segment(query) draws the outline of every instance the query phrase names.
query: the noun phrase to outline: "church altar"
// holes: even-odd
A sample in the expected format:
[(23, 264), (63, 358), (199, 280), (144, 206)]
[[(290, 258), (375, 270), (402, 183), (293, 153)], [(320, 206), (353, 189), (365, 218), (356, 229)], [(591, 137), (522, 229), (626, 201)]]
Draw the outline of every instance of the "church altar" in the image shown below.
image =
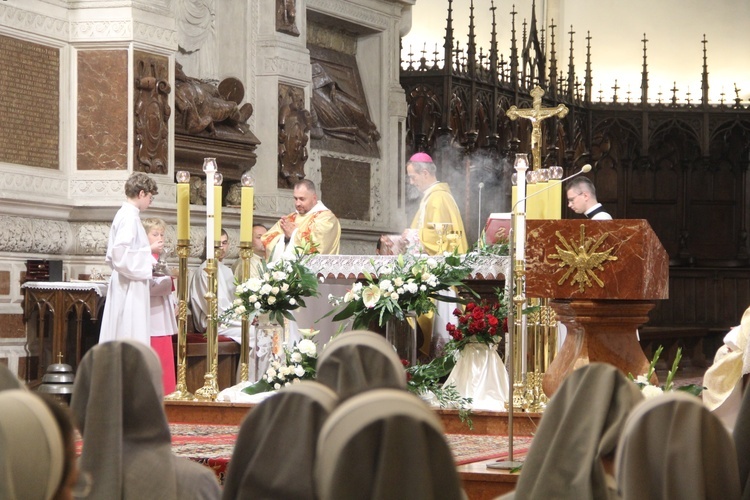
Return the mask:
[[(376, 271), (381, 266), (395, 261), (399, 257), (394, 255), (314, 255), (305, 263), (311, 270), (325, 279), (349, 280), (353, 281), (362, 277), (364, 271), (377, 275)], [(484, 255), (478, 257), (475, 266), (468, 278), (468, 282), (487, 280), (501, 281), (505, 279), (510, 261), (508, 256), (496, 256)], [(434, 256), (435, 259), (440, 260), (442, 256)]]
[[(348, 291), (356, 280), (363, 279), (365, 272), (377, 277), (377, 271), (381, 266), (394, 262), (399, 256), (387, 255), (313, 255), (304, 263), (310, 270), (324, 280), (318, 287), (319, 296), (305, 299), (306, 307), (293, 311), (296, 322), (289, 325), (289, 339), (293, 340), (301, 338), (297, 327), (321, 330), (314, 340), (320, 350), (336, 332), (350, 330), (351, 320), (336, 322), (332, 321), (332, 316), (324, 317), (331, 309), (328, 297), (331, 295), (341, 297)], [(509, 258), (504, 256), (479, 256), (473, 270), (465, 282), (468, 286), (481, 295), (489, 295), (494, 288), (503, 285), (509, 264)], [(442, 259), (441, 255), (436, 257), (437, 261)]]

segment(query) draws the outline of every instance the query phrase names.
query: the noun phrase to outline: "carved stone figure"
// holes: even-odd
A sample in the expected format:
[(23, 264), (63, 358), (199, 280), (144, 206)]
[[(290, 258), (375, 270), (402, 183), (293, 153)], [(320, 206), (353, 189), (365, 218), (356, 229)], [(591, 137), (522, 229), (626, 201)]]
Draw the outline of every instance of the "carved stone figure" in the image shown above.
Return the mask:
[(200, 78), (209, 78), (217, 74), (216, 52), (217, 48), (216, 17), (216, 11), (215, 0), (176, 0), (176, 13), (179, 61), (185, 67), (185, 71)]
[(186, 76), (180, 64), (176, 63), (175, 87), (175, 104), (177, 111), (176, 126), (191, 134), (198, 134), (205, 131), (212, 136), (216, 136), (216, 124), (224, 123), (240, 133), (246, 133), (242, 127), (252, 114), (253, 108), (249, 102), (239, 107), (237, 102), (227, 100), (221, 96), (217, 87), (211, 83)]
[(369, 119), (365, 104), (343, 90), (342, 86), (328, 73), (322, 64), (315, 61), (312, 65), (312, 81), (313, 85), (312, 106), (315, 128), (313, 132), (319, 136), (323, 134), (350, 142), (355, 142), (366, 147), (380, 139), (380, 135), (375, 124)]
[(206, 197), (206, 184), (204, 180), (199, 177), (195, 176), (191, 176), (190, 181), (190, 204), (197, 205), (205, 205)]
[(279, 91), (278, 156), (279, 172), (278, 187), (285, 188), (292, 188), (296, 182), (305, 177), (304, 166), (308, 158), (308, 152), (306, 146), (308, 142), (308, 137), (312, 124), (311, 113), (304, 108), (304, 91), (300, 88), (279, 84)]
[(226, 196), (226, 206), (241, 206), (241, 195), (242, 185), (239, 183), (234, 183), (229, 186), (228, 192)]
[(296, 25), (296, 0), (276, 0), (276, 31), (296, 36), (300, 35), (299, 31)]
[(136, 51), (135, 53), (137, 73), (135, 84), (136, 91), (134, 116), (135, 120), (135, 136), (136, 170), (149, 173), (166, 174), (168, 170), (168, 123), (171, 112), (171, 108), (168, 103), (168, 96), (171, 90), (168, 80), (167, 58)]

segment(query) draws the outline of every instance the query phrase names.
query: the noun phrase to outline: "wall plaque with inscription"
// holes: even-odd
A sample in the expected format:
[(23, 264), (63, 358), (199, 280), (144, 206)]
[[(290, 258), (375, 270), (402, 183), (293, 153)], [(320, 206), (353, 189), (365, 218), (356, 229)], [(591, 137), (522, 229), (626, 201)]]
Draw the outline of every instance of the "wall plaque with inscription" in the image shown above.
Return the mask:
[(59, 169), (59, 81), (60, 59), (59, 49), (0, 35), (0, 119), (0, 161), (17, 164), (53, 169)]
[(321, 171), (322, 177), (320, 189), (320, 198), (331, 211), (340, 219), (345, 219), (370, 221), (370, 179), (371, 165), (365, 162), (322, 156), (321, 161), (322, 166)]

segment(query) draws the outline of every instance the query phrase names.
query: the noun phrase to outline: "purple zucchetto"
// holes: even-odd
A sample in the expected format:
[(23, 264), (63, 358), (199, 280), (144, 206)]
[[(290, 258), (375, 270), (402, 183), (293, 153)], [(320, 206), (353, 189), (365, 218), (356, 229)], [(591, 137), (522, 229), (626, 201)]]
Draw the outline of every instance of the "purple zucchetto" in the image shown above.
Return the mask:
[(410, 157), (409, 162), (411, 162), (432, 163), (433, 161), (431, 157), (427, 154), (423, 152), (419, 152), (417, 153), (416, 153)]

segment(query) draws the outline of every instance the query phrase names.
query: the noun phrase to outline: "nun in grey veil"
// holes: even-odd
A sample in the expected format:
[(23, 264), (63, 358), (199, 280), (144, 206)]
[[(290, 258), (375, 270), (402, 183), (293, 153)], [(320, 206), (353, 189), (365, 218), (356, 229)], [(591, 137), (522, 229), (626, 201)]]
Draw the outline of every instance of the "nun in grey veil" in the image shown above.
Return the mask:
[(603, 459), (610, 463), (627, 416), (643, 399), (638, 387), (613, 366), (601, 363), (591, 363), (572, 372), (563, 382), (548, 404), (533, 440), (514, 492), (504, 495), (503, 499), (534, 499), (551, 498), (577, 500), (613, 498), (616, 492), (613, 475), (607, 473)]
[(320, 433), (315, 468), (315, 483), (318, 499), (325, 500), (455, 500), (464, 498), (452, 453), (446, 441), (441, 423), (436, 414), (419, 398), (407, 391), (396, 389), (374, 389), (351, 397), (339, 405), (329, 417)]
[(634, 410), (627, 420), (618, 446), (615, 465), (617, 481), (620, 497), (624, 500), (734, 500), (740, 498), (740, 482), (734, 446), (730, 435), (719, 419), (704, 406), (700, 398), (683, 392), (670, 392), (648, 399)]
[(21, 389), (25, 387), (21, 380), (16, 376), (4, 365), (0, 364), (0, 391), (12, 389)]
[(313, 381), (303, 381), (284, 388), (252, 409), (242, 423), (224, 484), (223, 499), (228, 500), (251, 498), (256, 499), (279, 499), (314, 500), (313, 467), (319, 432), (329, 414), (337, 404), (338, 398), (330, 388)]
[(89, 499), (105, 499), (142, 500), (157, 497), (164, 500), (191, 499), (218, 499), (221, 493), (217, 479), (211, 470), (195, 462), (173, 455), (171, 448), (171, 436), (163, 404), (163, 388), (160, 362), (150, 346), (127, 340), (102, 343), (91, 349), (83, 358), (77, 372), (71, 406), (78, 427), (83, 437), (83, 447), (80, 459), (80, 469), (89, 472), (93, 480)]
[(406, 389), (406, 372), (391, 344), (380, 335), (369, 331), (356, 330), (344, 333), (334, 338), (325, 348), (318, 359), (316, 380), (334, 390), (342, 400), (365, 390), (384, 388)]

